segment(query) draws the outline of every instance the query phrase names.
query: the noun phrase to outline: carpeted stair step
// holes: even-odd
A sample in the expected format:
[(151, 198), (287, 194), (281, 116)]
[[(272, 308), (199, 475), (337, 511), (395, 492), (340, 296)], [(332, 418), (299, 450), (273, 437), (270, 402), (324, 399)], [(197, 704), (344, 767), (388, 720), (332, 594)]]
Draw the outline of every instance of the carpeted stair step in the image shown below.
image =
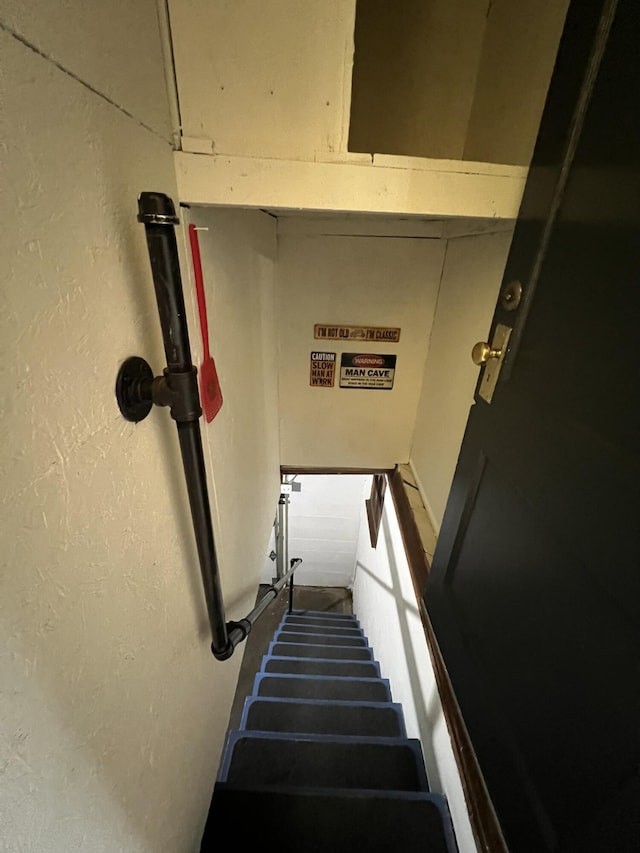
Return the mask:
[(373, 660), (372, 650), (368, 647), (358, 648), (330, 645), (286, 642), (280, 641), (276, 642), (272, 641), (267, 654), (282, 657), (308, 657), (312, 658), (369, 661)]
[(394, 703), (377, 703), (305, 700), (299, 699), (291, 700), (263, 697), (248, 697), (245, 701), (240, 728), (248, 730), (317, 734), (335, 734), (368, 737), (398, 737), (407, 738), (401, 706)]
[(451, 853), (457, 850), (445, 798), (430, 794), (419, 741), (407, 739), (401, 705), (392, 702), (388, 680), (380, 678), (380, 668), (355, 616), (317, 611), (296, 611), (283, 617), (255, 678), (253, 695), (245, 700), (240, 729), (228, 734), (200, 853), (215, 853), (223, 839), (240, 838), (242, 845), (275, 845), (280, 853), (353, 853), (359, 849), (371, 853)]
[(287, 614), (288, 616), (297, 617), (301, 616), (310, 619), (318, 618), (323, 619), (329, 619), (337, 621), (358, 621), (355, 615), (353, 614), (340, 613), (332, 611), (297, 610), (295, 608), (292, 612)]
[(363, 638), (364, 634), (361, 628), (351, 628), (339, 626), (322, 626), (305, 624), (291, 623), (285, 621), (279, 626), (278, 633), (284, 633), (315, 634), (323, 635), (349, 637)]
[(271, 673), (278, 673), (287, 674), (347, 677), (354, 678), (380, 678), (379, 664), (375, 661), (366, 661), (332, 660), (313, 658), (279, 657), (263, 656), (261, 671)]
[(360, 629), (359, 621), (354, 617), (337, 619), (329, 617), (311, 617), (285, 613), (282, 621), (287, 624), (296, 625), (306, 625), (322, 627), (332, 627), (353, 628)]
[(200, 853), (218, 853), (222, 839), (241, 838), (244, 847), (264, 846), (266, 838), (271, 848), (283, 853), (351, 853), (358, 850), (371, 853), (453, 853), (456, 849), (450, 820), (444, 800), (438, 795), (424, 793), (352, 792), (323, 792), (306, 789), (294, 790), (244, 789), (218, 782), (215, 789)]
[(308, 643), (318, 645), (345, 646), (356, 648), (365, 648), (369, 645), (367, 639), (363, 636), (354, 637), (334, 634), (304, 633), (295, 633), (278, 630), (274, 636), (274, 642)]
[(258, 673), (254, 682), (253, 695), (260, 696), (324, 700), (339, 700), (361, 702), (391, 702), (391, 694), (388, 680), (377, 678), (370, 679), (321, 676), (282, 675)]
[(406, 791), (429, 791), (420, 744), (418, 740), (385, 739), (379, 738), (359, 739), (331, 736), (319, 736), (281, 735), (258, 732), (234, 731), (229, 734), (225, 748), (225, 758), (220, 770), (219, 781), (240, 784), (250, 779), (252, 785), (299, 787), (364, 789)]

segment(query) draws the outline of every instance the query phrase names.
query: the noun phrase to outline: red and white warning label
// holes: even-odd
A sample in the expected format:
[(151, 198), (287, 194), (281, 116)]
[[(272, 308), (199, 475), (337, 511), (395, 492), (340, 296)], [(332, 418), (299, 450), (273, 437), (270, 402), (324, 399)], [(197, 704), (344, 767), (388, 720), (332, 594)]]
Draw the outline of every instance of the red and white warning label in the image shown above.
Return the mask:
[(343, 353), (341, 357), (340, 388), (361, 388), (373, 390), (392, 390), (394, 383), (396, 360), (396, 355), (364, 353)]

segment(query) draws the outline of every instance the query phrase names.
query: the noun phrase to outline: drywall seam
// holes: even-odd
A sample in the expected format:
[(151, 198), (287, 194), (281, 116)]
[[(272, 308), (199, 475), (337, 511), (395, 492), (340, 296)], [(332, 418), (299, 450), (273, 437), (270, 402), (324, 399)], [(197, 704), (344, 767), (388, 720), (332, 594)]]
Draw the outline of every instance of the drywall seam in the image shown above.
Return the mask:
[(159, 139), (169, 145), (169, 141), (164, 136), (142, 121), (124, 107), (113, 100), (107, 95), (91, 85), (64, 65), (40, 49), (26, 38), (5, 23), (0, 20), (0, 29), (15, 39), (24, 46), (55, 66), (59, 70), (83, 86), (93, 94), (99, 97), (120, 111), (128, 118), (132, 120), (141, 127), (150, 132)]
[(173, 136), (173, 150), (180, 150), (181, 132), (182, 126), (176, 76), (169, 5), (168, 0), (157, 0), (157, 9), (167, 93), (170, 117)]

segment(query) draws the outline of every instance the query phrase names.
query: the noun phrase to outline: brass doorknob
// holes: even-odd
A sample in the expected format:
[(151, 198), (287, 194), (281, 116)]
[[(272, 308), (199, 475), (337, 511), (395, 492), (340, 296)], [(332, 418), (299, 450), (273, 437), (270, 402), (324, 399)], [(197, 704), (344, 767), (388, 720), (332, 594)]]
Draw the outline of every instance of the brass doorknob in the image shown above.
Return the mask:
[(490, 345), (486, 342), (478, 342), (473, 347), (471, 356), (474, 363), (479, 366), (484, 364), (491, 359), (496, 358), (500, 358), (502, 354), (502, 349), (492, 349)]

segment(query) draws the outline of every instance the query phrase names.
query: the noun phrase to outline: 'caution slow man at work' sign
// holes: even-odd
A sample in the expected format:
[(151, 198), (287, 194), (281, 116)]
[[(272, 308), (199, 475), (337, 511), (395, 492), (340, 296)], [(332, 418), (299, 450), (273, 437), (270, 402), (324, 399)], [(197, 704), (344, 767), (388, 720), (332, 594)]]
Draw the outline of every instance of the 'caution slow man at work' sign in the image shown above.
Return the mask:
[(314, 387), (333, 387), (335, 382), (336, 353), (330, 352), (311, 352), (310, 361), (310, 385)]

